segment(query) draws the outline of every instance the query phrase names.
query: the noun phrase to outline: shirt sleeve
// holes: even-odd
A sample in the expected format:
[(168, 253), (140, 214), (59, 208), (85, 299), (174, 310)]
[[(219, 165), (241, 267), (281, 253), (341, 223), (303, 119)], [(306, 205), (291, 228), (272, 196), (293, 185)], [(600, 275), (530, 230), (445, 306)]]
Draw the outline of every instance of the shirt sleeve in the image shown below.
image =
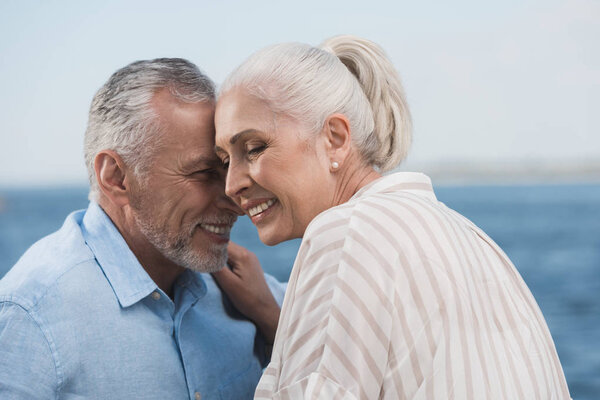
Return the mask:
[(50, 348), (45, 336), (38, 325), (27, 311), (15, 303), (9, 302), (0, 302), (0, 399), (52, 399), (56, 397), (57, 377), (55, 365)]
[[(276, 301), (280, 308), (282, 305), (287, 285), (287, 283), (280, 282), (274, 277), (270, 275), (265, 273), (264, 275), (268, 286)], [(259, 360), (263, 369), (267, 365), (271, 358), (273, 346), (271, 344), (267, 344), (261, 334), (257, 336), (258, 356)]]
[(274, 398), (301, 399), (333, 398), (356, 399), (379, 398), (388, 362), (393, 321), (393, 302), (395, 291), (393, 269), (390, 263), (373, 244), (362, 227), (354, 228), (352, 222), (337, 224), (335, 220), (313, 228), (298, 255), (296, 281), (289, 284), (288, 291), (291, 298), (286, 306), (282, 329), (283, 344), (278, 350), (280, 375), (274, 388)]
[(284, 388), (268, 398), (273, 400), (294, 399), (300, 400), (303, 399), (315, 400), (324, 399), (347, 400), (359, 400), (352, 392), (344, 388), (337, 382), (326, 377), (319, 373), (311, 373), (306, 377)]

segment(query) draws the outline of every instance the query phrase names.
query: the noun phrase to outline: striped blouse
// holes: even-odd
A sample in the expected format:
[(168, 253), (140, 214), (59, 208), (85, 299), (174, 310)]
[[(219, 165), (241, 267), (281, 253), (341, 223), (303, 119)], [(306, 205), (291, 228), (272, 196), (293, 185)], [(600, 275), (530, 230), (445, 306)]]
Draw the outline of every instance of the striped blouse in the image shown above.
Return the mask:
[(323, 212), (312, 221), (306, 231), (288, 285), (271, 360), (257, 387), (254, 399), (570, 399), (569, 393), (553, 341), (539, 307), (516, 269), (498, 246), (469, 220), (437, 201), (427, 176), (416, 173), (397, 173), (379, 179), (364, 187), (346, 203)]

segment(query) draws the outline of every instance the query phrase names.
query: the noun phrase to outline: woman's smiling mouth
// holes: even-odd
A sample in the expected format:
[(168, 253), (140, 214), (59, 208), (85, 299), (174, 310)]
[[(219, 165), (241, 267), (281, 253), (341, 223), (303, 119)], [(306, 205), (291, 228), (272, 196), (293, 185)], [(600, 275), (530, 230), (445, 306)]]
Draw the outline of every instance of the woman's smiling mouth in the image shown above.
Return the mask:
[(272, 206), (276, 201), (276, 199), (270, 199), (257, 205), (253, 207), (248, 208), (247, 213), (248, 211), (248, 214), (251, 218), (256, 216), (262, 213)]

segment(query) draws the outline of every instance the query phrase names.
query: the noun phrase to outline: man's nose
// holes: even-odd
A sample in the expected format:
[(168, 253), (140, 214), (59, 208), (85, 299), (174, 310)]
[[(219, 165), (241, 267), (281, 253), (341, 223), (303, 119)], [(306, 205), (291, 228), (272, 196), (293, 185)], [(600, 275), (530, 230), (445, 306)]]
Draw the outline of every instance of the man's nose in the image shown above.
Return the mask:
[(220, 194), (217, 200), (217, 205), (220, 209), (228, 211), (234, 213), (239, 216), (244, 215), (244, 213), (242, 209), (230, 198), (224, 193), (223, 193), (221, 194)]

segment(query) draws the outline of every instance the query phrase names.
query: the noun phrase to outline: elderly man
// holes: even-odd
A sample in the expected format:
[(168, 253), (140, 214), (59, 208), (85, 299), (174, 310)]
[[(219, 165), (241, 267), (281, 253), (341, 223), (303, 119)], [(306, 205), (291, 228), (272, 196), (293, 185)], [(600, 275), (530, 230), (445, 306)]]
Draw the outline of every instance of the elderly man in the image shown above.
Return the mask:
[[(214, 154), (214, 85), (193, 64), (181, 59), (158, 59), (133, 63), (116, 72), (98, 92), (92, 103), (85, 139), (85, 156), (91, 183), (89, 208), (70, 214), (60, 230), (33, 245), (0, 283), (0, 399), (201, 399), (242, 399), (251, 397), (266, 360), (265, 350), (273, 339), (278, 316), (277, 302), (283, 298), (283, 290), (273, 278), (257, 273), (247, 276), (231, 274), (249, 289), (245, 308), (251, 309), (252, 322), (240, 316), (209, 274), (225, 266), (230, 230), (240, 211), (224, 194), (224, 169)], [(229, 264), (250, 263), (256, 272), (261, 271), (255, 257), (239, 247), (232, 247)]]

